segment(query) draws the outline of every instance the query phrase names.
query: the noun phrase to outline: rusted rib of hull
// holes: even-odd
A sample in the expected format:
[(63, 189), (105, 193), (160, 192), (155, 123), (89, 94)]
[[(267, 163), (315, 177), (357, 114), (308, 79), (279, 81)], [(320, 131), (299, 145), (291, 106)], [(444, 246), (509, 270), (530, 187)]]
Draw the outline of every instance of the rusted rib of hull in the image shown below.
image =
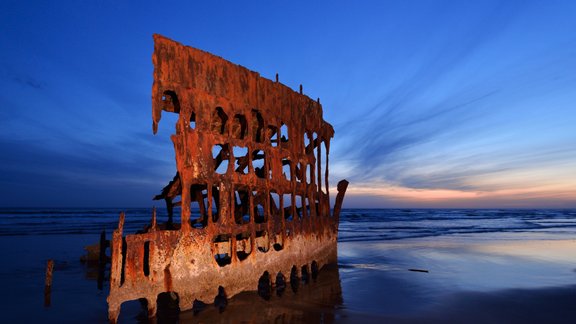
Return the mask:
[[(178, 173), (155, 199), (165, 199), (169, 215), (169, 223), (157, 227), (155, 212), (147, 233), (123, 236), (124, 214), (120, 218), (118, 229), (114, 232), (111, 245), (112, 257), (109, 303), (109, 319), (116, 322), (123, 301), (145, 298), (148, 302), (149, 316), (154, 316), (157, 296), (164, 292), (177, 292), (181, 310), (191, 309), (194, 299), (211, 303), (222, 286), (229, 298), (244, 290), (256, 290), (260, 278), (266, 271), (273, 282), (279, 275), (287, 282), (326, 264), (336, 262), (336, 245), (339, 213), (347, 184), (346, 180), (340, 181), (334, 211), (331, 215), (328, 187), (328, 153), (334, 132), (332, 126), (323, 120), (321, 104), (279, 83), (261, 77), (256, 73), (208, 53), (182, 45), (155, 34), (153, 101), (153, 128), (154, 134), (163, 113), (177, 113), (176, 133), (172, 136)], [(181, 207), (181, 224), (172, 224), (172, 211), (175, 206)]]

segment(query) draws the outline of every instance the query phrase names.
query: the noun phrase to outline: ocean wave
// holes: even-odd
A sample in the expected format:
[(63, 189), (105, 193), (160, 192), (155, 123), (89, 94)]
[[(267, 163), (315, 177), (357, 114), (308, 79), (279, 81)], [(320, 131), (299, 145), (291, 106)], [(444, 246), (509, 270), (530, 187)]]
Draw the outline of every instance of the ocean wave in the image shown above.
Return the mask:
[[(576, 210), (526, 210), (472, 209), (342, 209), (339, 230), (339, 242), (354, 241), (396, 240), (410, 238), (463, 234), (475, 234), (508, 232), (559, 231), (576, 234)], [(13, 209), (0, 209), (0, 236), (33, 235), (99, 234), (103, 230), (110, 233), (117, 227), (119, 214), (122, 209), (110, 208), (96, 209), (92, 208), (80, 209)], [(125, 233), (130, 233), (141, 229), (150, 222), (152, 212), (150, 208), (126, 209)], [(158, 208), (157, 212), (158, 222), (166, 221), (166, 209)], [(175, 217), (175, 221), (179, 221), (179, 217)]]

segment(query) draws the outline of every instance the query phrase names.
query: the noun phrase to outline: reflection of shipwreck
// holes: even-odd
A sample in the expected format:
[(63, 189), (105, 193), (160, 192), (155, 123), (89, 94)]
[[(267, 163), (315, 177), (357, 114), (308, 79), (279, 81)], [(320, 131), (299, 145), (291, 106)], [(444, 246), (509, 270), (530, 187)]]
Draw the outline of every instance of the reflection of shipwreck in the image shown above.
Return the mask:
[[(336, 244), (339, 214), (347, 182), (342, 180), (338, 185), (338, 195), (331, 215), (328, 187), (328, 161), (329, 143), (334, 133), (332, 126), (323, 120), (321, 104), (281, 84), (262, 78), (256, 73), (205, 52), (180, 44), (155, 34), (153, 101), (153, 128), (155, 133), (163, 112), (179, 114), (173, 141), (178, 173), (156, 198), (166, 200), (169, 217), (167, 225), (157, 226), (154, 213), (149, 229), (144, 233), (123, 236), (123, 214), (111, 242), (112, 257), (109, 303), (109, 319), (114, 322), (119, 315), (121, 302), (142, 298), (147, 300), (149, 317), (155, 314), (158, 295), (167, 292), (177, 293), (181, 310), (191, 309), (195, 299), (210, 303), (223, 287), (228, 298), (244, 290), (256, 290), (263, 282), (289, 282), (316, 272), (324, 265), (336, 261)], [(181, 224), (172, 224), (173, 206), (181, 206)]]

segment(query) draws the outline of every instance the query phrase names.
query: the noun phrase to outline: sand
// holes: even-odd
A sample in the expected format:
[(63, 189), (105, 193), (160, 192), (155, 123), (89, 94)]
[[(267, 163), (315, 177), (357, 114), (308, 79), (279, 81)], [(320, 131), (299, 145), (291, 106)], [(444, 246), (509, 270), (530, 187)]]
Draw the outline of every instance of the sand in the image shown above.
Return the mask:
[[(564, 239), (552, 240), (535, 237), (492, 234), (488, 237), (461, 236), (393, 241), (339, 243), (339, 266), (321, 270), (318, 279), (307, 284), (301, 283), (296, 293), (288, 286), (281, 296), (274, 295), (267, 302), (254, 293), (244, 293), (231, 299), (222, 313), (212, 305), (207, 305), (200, 313), (184, 312), (179, 315), (180, 323), (213, 322), (268, 322), (357, 323), (361, 322), (414, 323), (576, 323), (576, 240)], [(106, 323), (106, 289), (97, 290), (96, 269), (81, 263), (82, 247), (98, 240), (98, 235), (46, 235), (42, 236), (0, 236), (3, 261), (0, 276), (4, 291), (1, 298), (2, 322), (51, 323)], [(124, 304), (119, 322), (130, 323), (145, 321), (139, 302), (134, 301)], [(53, 284), (50, 307), (44, 307), (44, 274), (46, 262), (50, 258), (55, 260)], [(428, 272), (415, 272), (408, 269), (428, 270)]]

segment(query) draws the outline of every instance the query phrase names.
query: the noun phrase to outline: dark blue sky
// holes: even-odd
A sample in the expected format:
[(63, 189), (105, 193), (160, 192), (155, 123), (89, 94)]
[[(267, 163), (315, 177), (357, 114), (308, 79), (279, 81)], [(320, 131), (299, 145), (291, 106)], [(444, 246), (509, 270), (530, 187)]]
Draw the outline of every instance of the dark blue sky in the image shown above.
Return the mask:
[(151, 199), (175, 173), (173, 146), (168, 138), (173, 124), (163, 119), (158, 136), (151, 135), (152, 33), (157, 33), (226, 58), (272, 79), (279, 72), (281, 82), (295, 89), (302, 83), (306, 94), (323, 102), (325, 118), (336, 127), (331, 156), (332, 184), (345, 177), (351, 182), (346, 207), (576, 207), (576, 31), (576, 1), (333, 1), (247, 2), (73, 1), (3, 1), (0, 5), (0, 87), (0, 206), (129, 207), (154, 205)]

